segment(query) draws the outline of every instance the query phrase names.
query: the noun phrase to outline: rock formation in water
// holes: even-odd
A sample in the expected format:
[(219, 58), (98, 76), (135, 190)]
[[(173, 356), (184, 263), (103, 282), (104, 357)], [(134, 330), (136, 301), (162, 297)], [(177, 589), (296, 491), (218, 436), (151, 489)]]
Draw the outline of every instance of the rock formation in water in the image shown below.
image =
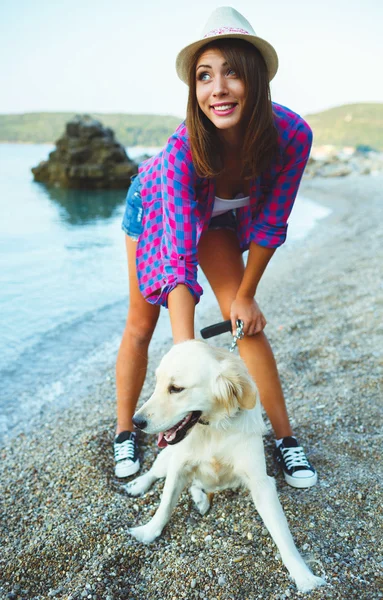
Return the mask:
[(116, 141), (112, 130), (103, 126), (100, 122), (87, 115), (76, 115), (66, 126), (66, 132), (56, 143), (56, 149), (49, 154), (49, 159), (40, 163), (37, 167), (32, 168), (33, 175), (35, 180), (46, 184), (64, 188), (93, 190), (94, 189), (123, 189), (128, 188), (131, 175), (137, 172), (137, 165), (129, 159), (123, 146)]

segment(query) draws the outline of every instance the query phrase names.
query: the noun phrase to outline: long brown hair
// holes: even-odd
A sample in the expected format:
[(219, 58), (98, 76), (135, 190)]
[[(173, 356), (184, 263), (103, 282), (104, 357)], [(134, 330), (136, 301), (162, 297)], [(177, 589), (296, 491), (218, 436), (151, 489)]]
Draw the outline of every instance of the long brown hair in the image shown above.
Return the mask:
[(190, 140), (193, 161), (198, 175), (202, 177), (214, 177), (220, 174), (223, 169), (222, 145), (219, 141), (216, 128), (199, 107), (196, 95), (196, 69), (197, 63), (202, 53), (211, 48), (220, 50), (228, 64), (244, 82), (246, 91), (245, 114), (248, 121), (245, 130), (242, 148), (242, 177), (247, 178), (259, 176), (270, 164), (277, 152), (277, 131), (274, 124), (267, 67), (261, 53), (251, 44), (243, 40), (231, 38), (214, 41), (202, 47), (196, 54), (190, 68), (189, 75), (189, 94), (188, 98), (186, 122)]

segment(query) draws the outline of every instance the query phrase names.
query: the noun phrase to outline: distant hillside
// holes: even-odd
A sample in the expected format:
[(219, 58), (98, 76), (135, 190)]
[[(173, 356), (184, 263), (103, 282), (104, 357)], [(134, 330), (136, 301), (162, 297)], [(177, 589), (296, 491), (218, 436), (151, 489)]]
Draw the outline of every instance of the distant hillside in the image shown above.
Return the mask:
[[(364, 145), (383, 151), (383, 104), (364, 103), (344, 105), (318, 113), (304, 116), (314, 131), (314, 145), (330, 144), (338, 147)], [(115, 132), (117, 140), (126, 146), (162, 146), (183, 119), (171, 116), (91, 113), (93, 117), (100, 120), (104, 125), (112, 128)], [(0, 115), (0, 142), (53, 143), (63, 134), (66, 122), (72, 118), (75, 113), (29, 113), (20, 115)]]
[(315, 114), (306, 115), (305, 118), (313, 130), (314, 134), (314, 145), (320, 145), (329, 144), (342, 147), (347, 146), (367, 145), (377, 150), (383, 151), (383, 104), (371, 103), (363, 103), (359, 104), (350, 104), (337, 107)]
[[(181, 118), (171, 116), (91, 113), (91, 116), (101, 121), (103, 125), (113, 129), (119, 142), (126, 146), (162, 146), (181, 122)], [(76, 113), (27, 113), (18, 115), (0, 115), (0, 142), (49, 143), (53, 143), (64, 133), (65, 125)]]

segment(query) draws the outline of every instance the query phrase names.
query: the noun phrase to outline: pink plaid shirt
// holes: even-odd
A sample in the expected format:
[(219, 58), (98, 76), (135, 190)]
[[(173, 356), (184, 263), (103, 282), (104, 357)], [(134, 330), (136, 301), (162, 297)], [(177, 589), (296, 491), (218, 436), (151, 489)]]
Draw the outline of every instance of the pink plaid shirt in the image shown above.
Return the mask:
[[(193, 164), (186, 125), (182, 123), (168, 141), (167, 145), (159, 154), (143, 162), (139, 168), (143, 209), (143, 231), (138, 240), (136, 261), (140, 291), (149, 303), (167, 305), (168, 294), (179, 284), (186, 284), (197, 303), (203, 291), (197, 280), (197, 246), (202, 232), (207, 229), (211, 218), (215, 196), (215, 180), (198, 177)], [(308, 125), (300, 116), (283, 106), (273, 103), (274, 120), (278, 131), (279, 154), (267, 171), (250, 181), (250, 205), (237, 209), (237, 234), (242, 252), (248, 249), (251, 242), (270, 248), (276, 248), (285, 242), (287, 230), (287, 221), (293, 206), (303, 172), (308, 159), (312, 140), (312, 133)]]

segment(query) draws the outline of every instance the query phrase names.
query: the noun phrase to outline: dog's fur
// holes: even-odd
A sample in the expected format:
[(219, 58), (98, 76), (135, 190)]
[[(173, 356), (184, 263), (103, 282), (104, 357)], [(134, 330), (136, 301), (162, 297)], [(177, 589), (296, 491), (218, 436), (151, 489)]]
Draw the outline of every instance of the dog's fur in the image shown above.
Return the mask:
[(273, 478), (267, 477), (262, 437), (264, 428), (258, 392), (241, 359), (234, 356), (225, 351), (212, 348), (203, 342), (192, 340), (175, 345), (163, 358), (156, 372), (157, 380), (153, 395), (134, 416), (134, 423), (146, 432), (154, 434), (171, 429), (192, 411), (201, 411), (199, 420), (176, 445), (168, 445), (158, 456), (148, 472), (125, 485), (126, 492), (133, 497), (146, 492), (157, 479), (166, 477), (163, 493), (159, 508), (153, 517), (146, 525), (129, 529), (130, 534), (141, 542), (150, 543), (158, 537), (167, 523), (183, 489), (189, 485), (191, 494), (199, 512), (203, 515), (209, 510), (211, 492), (242, 486), (249, 488), (257, 509), (278, 548), (283, 561), (300, 591), (309, 591), (325, 583), (322, 579), (313, 575), (303, 560), (294, 543), (284, 514), (278, 499)]

